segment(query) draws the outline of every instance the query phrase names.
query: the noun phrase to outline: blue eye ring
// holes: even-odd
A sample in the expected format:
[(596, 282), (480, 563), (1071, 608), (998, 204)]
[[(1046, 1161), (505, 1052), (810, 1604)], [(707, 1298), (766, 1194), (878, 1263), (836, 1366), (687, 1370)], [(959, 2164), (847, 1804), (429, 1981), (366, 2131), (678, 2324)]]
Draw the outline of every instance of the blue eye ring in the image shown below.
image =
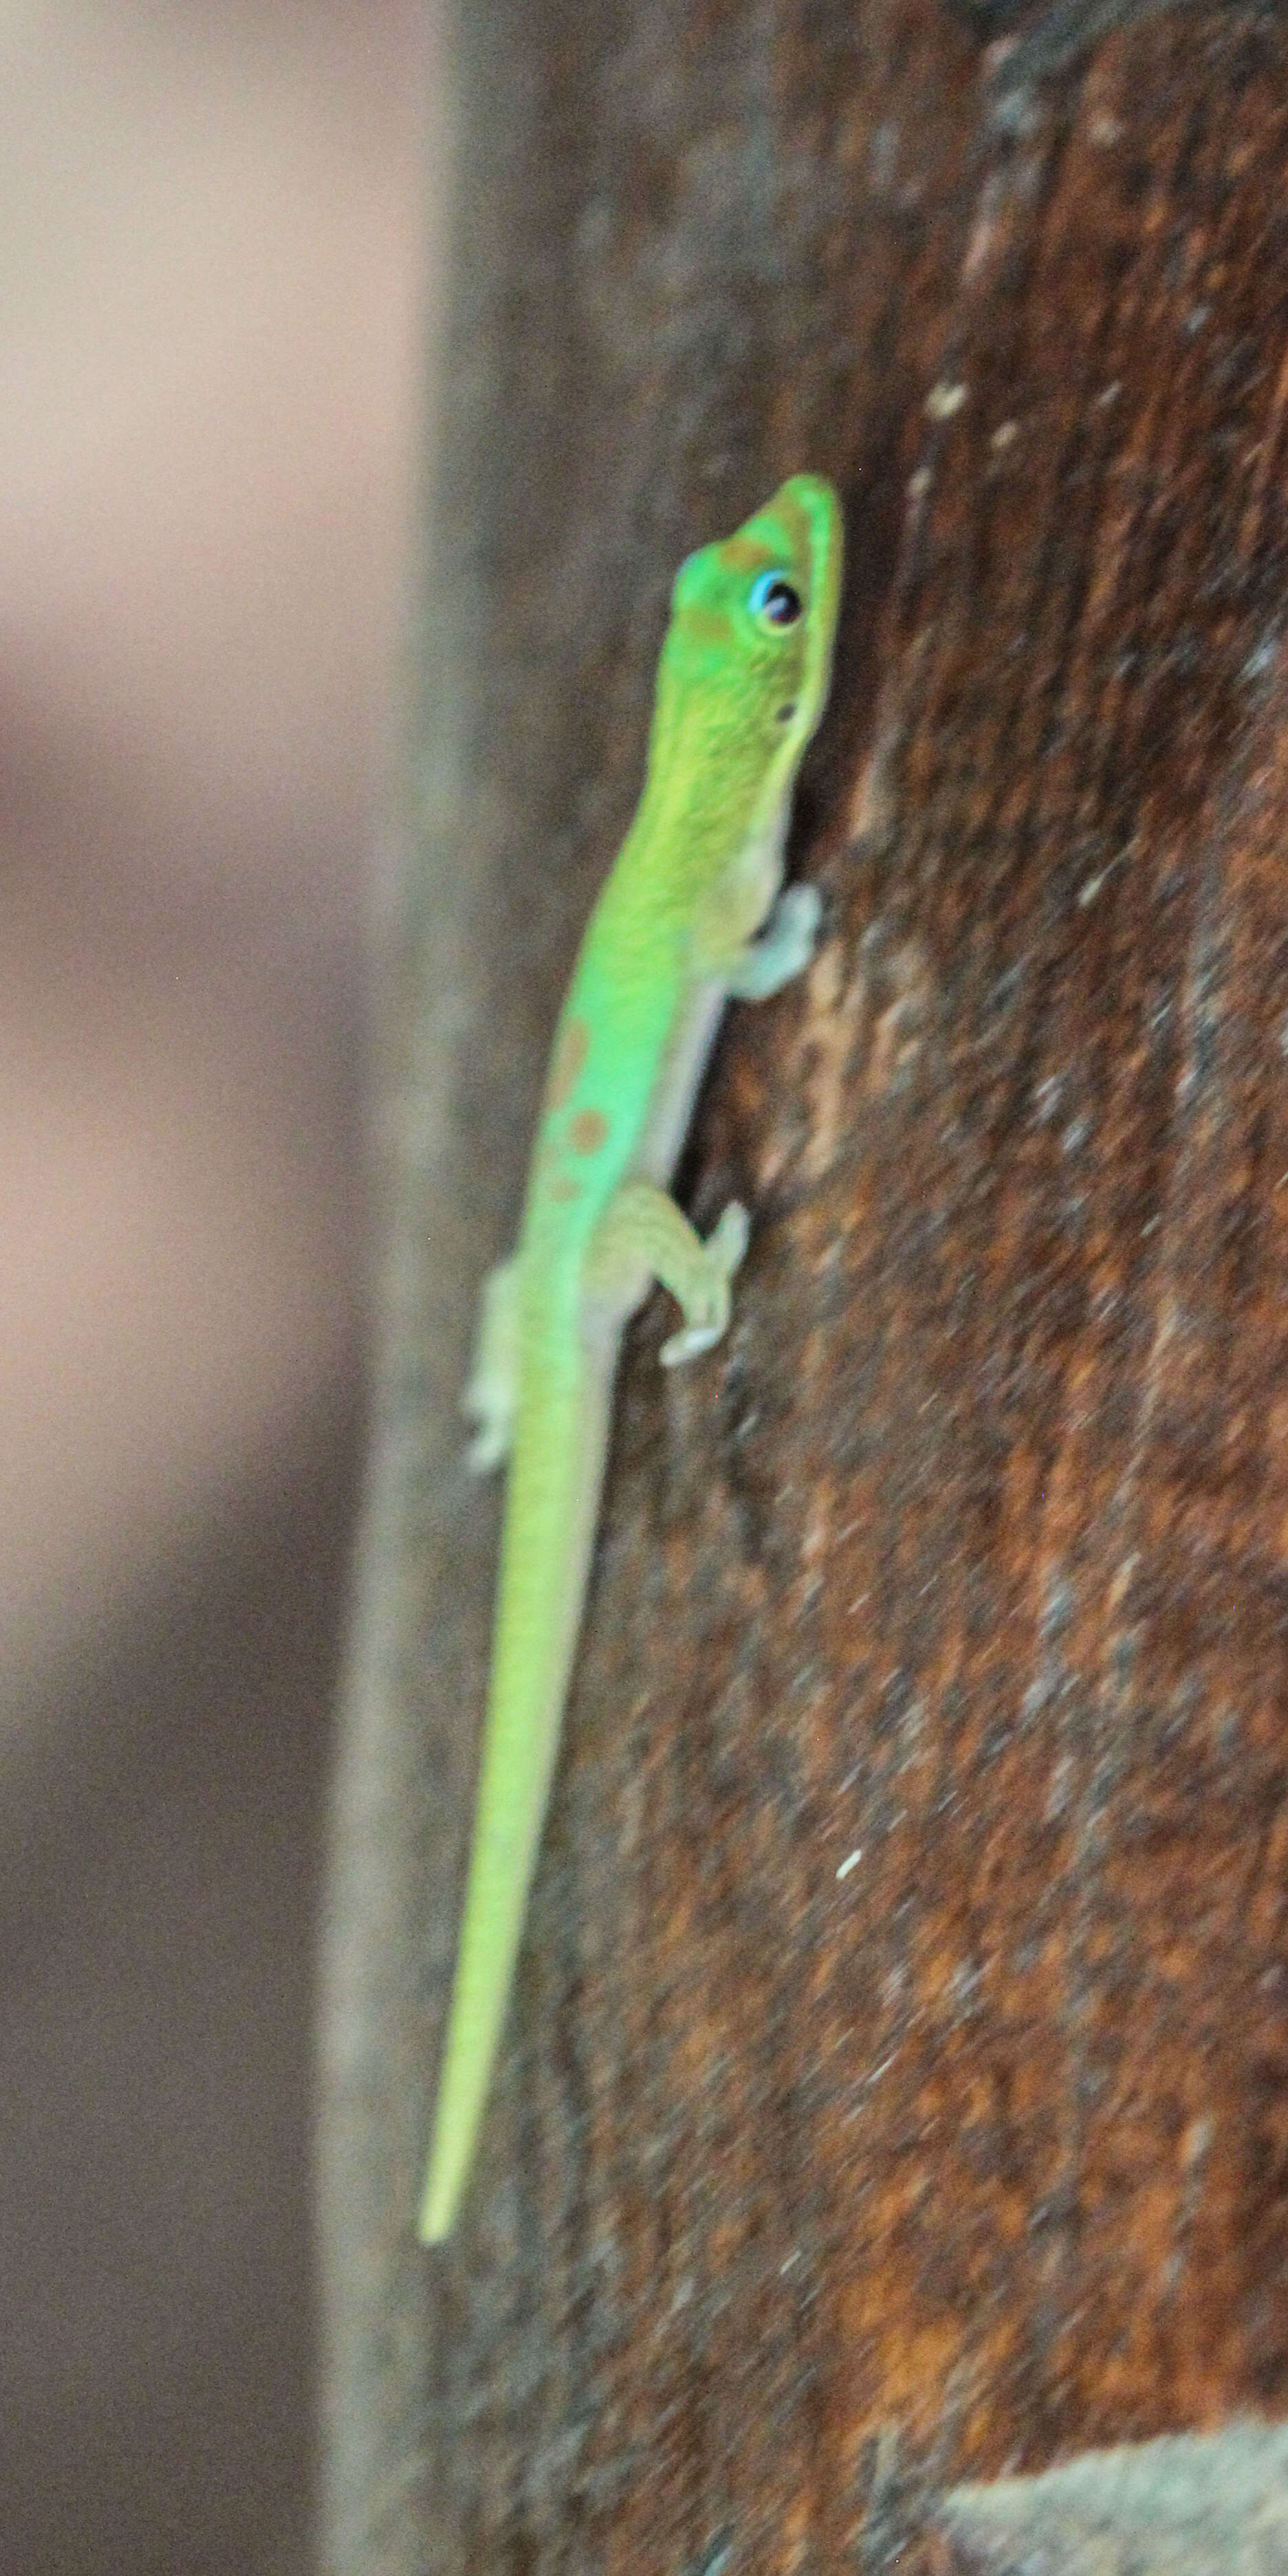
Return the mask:
[(756, 577), (748, 595), (748, 607), (751, 614), (773, 627), (781, 629), (794, 625), (803, 613), (804, 603), (798, 590), (781, 570), (769, 570)]

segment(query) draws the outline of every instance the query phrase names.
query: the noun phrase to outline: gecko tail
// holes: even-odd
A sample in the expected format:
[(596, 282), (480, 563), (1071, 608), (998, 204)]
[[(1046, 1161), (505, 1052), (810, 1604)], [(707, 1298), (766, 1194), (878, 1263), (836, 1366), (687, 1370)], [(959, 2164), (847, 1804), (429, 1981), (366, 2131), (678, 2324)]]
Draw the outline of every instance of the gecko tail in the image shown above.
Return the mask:
[(442, 2244), (453, 2231), (472, 2169), (507, 2018), (557, 1748), (561, 1704), (548, 1692), (537, 1705), (525, 1695), (524, 1719), (539, 1724), (541, 1742), (529, 1738), (518, 1775), (493, 1748), (510, 1733), (510, 1710), (492, 1707), (500, 1726), (489, 1725), (478, 1802), (479, 1821), (471, 1857), (427, 2169), (418, 2222), (418, 2237), (427, 2245)]
[(525, 1691), (521, 1713), (527, 1740), (519, 1773), (504, 1757), (504, 1744), (514, 1734), (514, 1705), (504, 1706), (493, 1689), (478, 1798), (478, 1824), (471, 1856), (429, 2157), (418, 2223), (419, 2238), (427, 2245), (442, 2244), (453, 2231), (471, 2171), (505, 2026), (557, 1746), (559, 1710), (548, 1691), (537, 1704)]
[(417, 2230), (421, 2242), (438, 2246), (452, 2233), (469, 2180), (505, 2026), (548, 1801), (591, 1559), (606, 1446), (610, 1384), (583, 1367), (575, 1384), (542, 1387), (538, 1400), (522, 1410), (507, 1494), (492, 1664), (472, 1846), (431, 2144)]

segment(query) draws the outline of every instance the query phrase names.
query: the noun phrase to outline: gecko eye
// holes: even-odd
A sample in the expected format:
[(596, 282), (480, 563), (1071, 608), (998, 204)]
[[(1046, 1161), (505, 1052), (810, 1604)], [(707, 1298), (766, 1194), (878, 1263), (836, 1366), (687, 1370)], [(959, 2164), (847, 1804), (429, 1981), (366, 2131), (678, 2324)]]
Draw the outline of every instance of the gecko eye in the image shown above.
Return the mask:
[(748, 596), (749, 611), (771, 626), (784, 629), (797, 622), (803, 612), (803, 602), (800, 594), (781, 572), (771, 571), (757, 576)]

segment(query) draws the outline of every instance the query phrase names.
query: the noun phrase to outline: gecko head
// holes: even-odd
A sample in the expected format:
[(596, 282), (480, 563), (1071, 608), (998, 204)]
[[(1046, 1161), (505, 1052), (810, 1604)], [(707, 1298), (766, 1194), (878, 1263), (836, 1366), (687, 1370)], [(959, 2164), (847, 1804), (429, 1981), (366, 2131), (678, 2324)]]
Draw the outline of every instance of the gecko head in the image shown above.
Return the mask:
[(666, 680), (682, 699), (692, 695), (718, 708), (742, 746), (759, 749), (782, 774), (789, 776), (820, 717), (827, 693), (837, 617), (842, 543), (841, 511), (836, 492), (821, 476), (795, 475), (733, 534), (688, 556), (676, 577), (663, 663)]

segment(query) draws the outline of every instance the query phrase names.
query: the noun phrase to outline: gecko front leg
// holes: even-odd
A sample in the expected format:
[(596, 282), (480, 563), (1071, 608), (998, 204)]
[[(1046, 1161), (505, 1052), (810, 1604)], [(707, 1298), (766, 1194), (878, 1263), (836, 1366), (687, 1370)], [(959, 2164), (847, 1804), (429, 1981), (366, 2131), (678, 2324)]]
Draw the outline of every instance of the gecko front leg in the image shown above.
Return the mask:
[(591, 1298), (601, 1297), (621, 1316), (631, 1313), (656, 1278), (680, 1304), (684, 1325), (663, 1346), (660, 1357), (665, 1366), (679, 1365), (711, 1348), (726, 1332), (730, 1310), (730, 1281), (743, 1259), (750, 1229), (745, 1209), (736, 1200), (727, 1206), (710, 1236), (704, 1241), (667, 1192), (643, 1178), (633, 1178), (621, 1183), (597, 1228), (587, 1264), (586, 1285)]

